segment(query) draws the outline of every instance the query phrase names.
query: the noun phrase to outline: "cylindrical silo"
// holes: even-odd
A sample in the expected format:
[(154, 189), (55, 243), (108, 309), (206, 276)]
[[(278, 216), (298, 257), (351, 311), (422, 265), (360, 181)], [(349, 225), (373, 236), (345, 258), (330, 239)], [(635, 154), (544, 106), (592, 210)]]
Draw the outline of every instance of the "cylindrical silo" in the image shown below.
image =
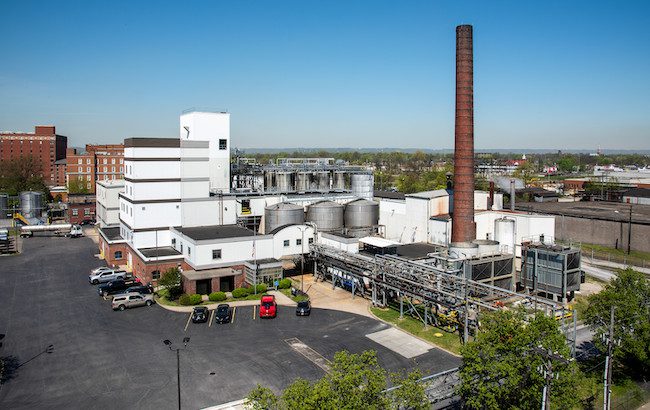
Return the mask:
[(296, 173), (296, 191), (301, 192), (306, 192), (310, 190), (310, 185), (311, 173), (302, 171)]
[(318, 185), (317, 189), (321, 191), (329, 191), (330, 189), (330, 176), (329, 172), (325, 171), (320, 171), (318, 172), (317, 173), (317, 177)]
[(372, 199), (373, 195), (374, 185), (374, 179), (373, 174), (369, 173), (361, 173), (359, 174), (351, 174), (350, 179), (350, 183), (352, 194), (359, 197), (367, 199)]
[(272, 171), (266, 171), (265, 174), (264, 190), (268, 192), (277, 190), (273, 183), (274, 177), (274, 172)]
[(293, 173), (288, 171), (278, 171), (275, 176), (276, 176), (276, 182), (277, 190), (281, 192), (288, 192), (293, 190), (292, 179)]
[(500, 243), (500, 248), (503, 252), (513, 254), (515, 253), (515, 220), (503, 217), (495, 220), (494, 236), (496, 241)]
[(379, 204), (376, 202), (363, 199), (357, 199), (347, 204), (345, 208), (344, 219), (345, 227), (350, 229), (359, 228), (371, 227), (378, 224), (379, 216)]
[(500, 246), (498, 241), (493, 240), (482, 239), (478, 239), (471, 242), (478, 245), (478, 255), (483, 256), (496, 255), (500, 253)]
[(308, 206), (306, 220), (314, 223), (319, 231), (335, 231), (343, 228), (344, 214), (344, 206), (332, 201), (320, 201)]
[(42, 212), (42, 193), (34, 191), (25, 191), (20, 193), (19, 197), (20, 199), (20, 205), (21, 213), (24, 217), (29, 218), (37, 218), (41, 216)]
[(8, 204), (8, 195), (3, 193), (0, 193), (0, 219), (2, 219), (6, 218), (9, 213), (10, 215), (10, 212)]
[(342, 171), (335, 171), (334, 175), (334, 179), (333, 188), (336, 190), (341, 191), (346, 189), (347, 188), (346, 177), (346, 172)]
[(292, 203), (283, 202), (277, 204), (271, 205), (265, 208), (265, 234), (268, 234), (275, 229), (281, 226), (295, 224), (303, 224), (305, 219), (304, 211), (303, 207)]

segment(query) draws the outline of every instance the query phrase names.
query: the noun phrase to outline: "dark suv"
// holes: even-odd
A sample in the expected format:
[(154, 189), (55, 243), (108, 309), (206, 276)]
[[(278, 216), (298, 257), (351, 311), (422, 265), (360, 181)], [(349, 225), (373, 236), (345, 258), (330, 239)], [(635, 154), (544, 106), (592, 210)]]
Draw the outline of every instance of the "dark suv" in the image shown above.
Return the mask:
[(131, 286), (126, 289), (124, 293), (135, 292), (142, 294), (152, 294), (153, 292), (153, 286), (149, 284), (150, 285), (141, 285)]
[(216, 309), (215, 312), (215, 320), (216, 322), (221, 324), (228, 323), (231, 321), (231, 310), (229, 305), (227, 304), (219, 304)]
[(98, 292), (100, 296), (106, 296), (124, 292), (127, 288), (131, 286), (131, 284), (126, 284), (124, 280), (118, 279), (99, 286), (98, 288)]

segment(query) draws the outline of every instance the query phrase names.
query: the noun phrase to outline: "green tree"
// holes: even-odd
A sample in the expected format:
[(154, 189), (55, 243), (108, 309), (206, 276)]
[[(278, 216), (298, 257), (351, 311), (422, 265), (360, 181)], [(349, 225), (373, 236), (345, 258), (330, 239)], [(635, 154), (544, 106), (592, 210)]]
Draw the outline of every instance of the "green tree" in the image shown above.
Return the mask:
[(392, 375), (393, 386), (399, 386), (391, 392), (391, 400), (394, 406), (399, 409), (420, 410), (426, 410), (432, 407), (426, 396), (425, 389), (425, 385), (419, 381), (422, 377), (421, 372), (417, 369), (407, 374), (397, 373)]
[(172, 267), (163, 273), (158, 281), (158, 285), (168, 290), (172, 288), (179, 287), (181, 283), (181, 274), (180, 270), (176, 267)]
[(585, 312), (585, 321), (594, 331), (596, 335), (593, 339), (602, 352), (606, 350), (601, 337), (609, 332), (610, 317), (612, 305), (615, 309), (614, 336), (620, 341), (620, 345), (614, 348), (614, 362), (620, 364), (628, 375), (640, 379), (647, 379), (650, 374), (650, 283), (646, 278), (644, 274), (628, 268), (624, 270), (600, 292), (589, 296), (588, 300), (589, 304)]
[[(313, 383), (303, 379), (298, 379), (286, 388), (278, 398), (270, 389), (259, 386), (252, 390), (247, 397), (249, 401), (248, 406), (254, 409), (303, 410), (374, 409), (411, 408), (415, 409), (428, 408), (419, 406), (426, 402), (424, 390), (417, 382), (420, 377), (420, 373), (415, 373), (405, 376), (399, 376), (394, 379), (405, 384), (387, 395), (384, 391), (387, 385), (387, 373), (379, 365), (374, 351), (367, 351), (360, 354), (351, 354), (345, 351), (336, 353), (329, 372), (319, 380)], [(415, 407), (405, 407), (411, 404)]]
[(529, 160), (519, 165), (513, 174), (517, 178), (522, 179), (526, 185), (530, 184), (535, 179), (537, 172), (536, 168), (530, 160)]
[[(564, 335), (559, 331), (558, 324), (554, 319), (540, 313), (530, 318), (523, 311), (500, 311), (483, 316), (481, 331), (474, 341), (467, 343), (461, 350), (463, 362), (460, 369), (461, 384), (458, 391), (468, 409), (532, 409), (539, 408), (545, 381), (537, 369), (545, 360), (533, 350), (538, 346), (558, 353), (568, 359), (570, 354)], [(552, 381), (551, 398), (552, 408), (572, 408), (578, 404), (578, 398), (575, 392), (582, 375), (574, 361), (567, 364), (554, 363), (553, 371), (559, 376)]]
[(0, 161), (0, 190), (11, 195), (17, 195), (22, 191), (32, 190), (42, 192), (48, 197), (49, 191), (41, 175), (43, 170), (40, 161), (28, 154), (28, 156), (21, 156), (13, 159)]
[(574, 168), (578, 166), (578, 162), (574, 156), (570, 155), (565, 155), (567, 156), (562, 156), (562, 158), (557, 161), (557, 164), (559, 171), (566, 173), (571, 173), (574, 169)]
[(76, 178), (71, 178), (68, 182), (67, 186), (69, 194), (85, 194), (89, 193), (89, 191), (86, 184), (83, 180)]

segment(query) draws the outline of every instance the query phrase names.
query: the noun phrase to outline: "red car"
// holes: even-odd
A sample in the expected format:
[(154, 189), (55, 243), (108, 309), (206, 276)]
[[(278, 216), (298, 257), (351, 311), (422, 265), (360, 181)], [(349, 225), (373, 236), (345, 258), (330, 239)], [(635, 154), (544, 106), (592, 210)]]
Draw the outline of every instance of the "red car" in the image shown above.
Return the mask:
[(275, 300), (275, 295), (262, 295), (259, 311), (260, 318), (275, 318), (277, 314), (277, 304)]

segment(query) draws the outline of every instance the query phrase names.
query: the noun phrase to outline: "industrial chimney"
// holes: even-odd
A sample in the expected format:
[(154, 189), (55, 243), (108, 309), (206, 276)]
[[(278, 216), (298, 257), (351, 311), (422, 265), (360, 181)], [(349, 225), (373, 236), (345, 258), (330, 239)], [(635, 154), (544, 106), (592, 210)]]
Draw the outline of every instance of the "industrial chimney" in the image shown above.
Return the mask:
[(473, 42), (471, 25), (461, 25), (456, 27), (456, 95), (455, 128), (454, 172), (453, 179), (454, 203), (452, 221), (452, 243), (470, 242), (476, 239), (476, 228), (474, 220), (474, 135), (473, 112)]

